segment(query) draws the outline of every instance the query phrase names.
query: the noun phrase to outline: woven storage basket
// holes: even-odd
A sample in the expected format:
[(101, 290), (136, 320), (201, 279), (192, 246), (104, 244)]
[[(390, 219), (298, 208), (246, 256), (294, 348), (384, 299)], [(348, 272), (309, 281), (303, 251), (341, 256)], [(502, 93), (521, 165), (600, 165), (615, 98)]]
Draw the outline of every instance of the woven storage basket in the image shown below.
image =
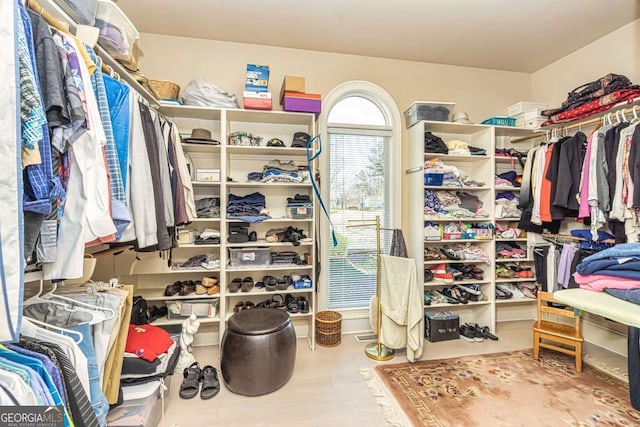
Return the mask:
[(316, 343), (321, 346), (332, 347), (339, 345), (341, 342), (341, 325), (342, 317), (340, 313), (333, 311), (322, 311), (317, 313), (316, 318)]
[(149, 85), (156, 94), (158, 99), (177, 99), (180, 91), (180, 86), (174, 83), (169, 81), (159, 80), (155, 80), (149, 79)]

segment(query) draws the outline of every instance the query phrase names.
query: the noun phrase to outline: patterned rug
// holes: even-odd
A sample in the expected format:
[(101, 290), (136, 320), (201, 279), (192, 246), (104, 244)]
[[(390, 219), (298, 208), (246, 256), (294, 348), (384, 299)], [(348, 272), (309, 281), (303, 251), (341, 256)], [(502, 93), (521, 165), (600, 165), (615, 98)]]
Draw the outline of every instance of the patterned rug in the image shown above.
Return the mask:
[(489, 426), (570, 426), (575, 427), (640, 426), (640, 413), (632, 408), (629, 401), (629, 390), (627, 384), (600, 371), (585, 365), (582, 373), (576, 373), (573, 359), (560, 353), (541, 350), (540, 362), (533, 360), (530, 350), (411, 363), (377, 365), (375, 369), (377, 375), (411, 423), (416, 426), (442, 427)]

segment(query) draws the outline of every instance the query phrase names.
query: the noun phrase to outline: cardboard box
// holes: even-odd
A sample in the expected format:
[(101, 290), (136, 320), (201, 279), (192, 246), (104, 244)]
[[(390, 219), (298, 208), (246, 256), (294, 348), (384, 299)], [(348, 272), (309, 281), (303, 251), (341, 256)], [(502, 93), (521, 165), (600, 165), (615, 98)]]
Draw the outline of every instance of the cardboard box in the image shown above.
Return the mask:
[(430, 342), (436, 342), (448, 340), (459, 339), (459, 315), (452, 312), (442, 313), (436, 313), (425, 311), (425, 338)]
[(198, 168), (196, 170), (196, 182), (220, 182), (220, 169)]
[(305, 81), (304, 77), (295, 76), (291, 76), (285, 75), (284, 78), (280, 94), (280, 103), (282, 104), (284, 96), (286, 92), (300, 93), (304, 93), (306, 89)]
[(271, 92), (266, 92), (244, 91), (243, 94), (243, 104), (245, 109), (272, 110), (272, 96)]
[(299, 96), (289, 96), (286, 93), (283, 100), (283, 110), (293, 112), (304, 112), (315, 113), (317, 117), (321, 111), (321, 99), (319, 95), (309, 94), (296, 94), (299, 95), (313, 95), (317, 97), (311, 98), (307, 96), (303, 97)]

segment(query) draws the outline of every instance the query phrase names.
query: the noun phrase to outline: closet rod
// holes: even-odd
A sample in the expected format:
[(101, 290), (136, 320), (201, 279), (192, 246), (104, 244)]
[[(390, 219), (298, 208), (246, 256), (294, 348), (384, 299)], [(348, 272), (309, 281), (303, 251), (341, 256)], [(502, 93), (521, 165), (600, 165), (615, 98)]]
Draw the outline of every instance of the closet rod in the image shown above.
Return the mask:
[[(61, 32), (72, 35), (68, 28), (63, 25), (52, 15), (46, 10), (35, 0), (27, 0), (26, 5), (29, 9), (42, 16), (45, 21), (52, 27)], [(114, 76), (119, 74), (109, 66), (102, 61), (101, 62), (101, 70), (106, 73), (114, 77)]]
[(551, 240), (562, 240), (576, 242), (589, 242), (609, 244), (615, 244), (615, 240), (609, 239), (598, 241), (594, 241), (580, 237), (570, 235), (562, 234), (543, 233), (540, 235), (544, 238)]
[[(556, 128), (560, 128), (566, 130), (577, 129), (594, 124), (600, 123), (603, 117), (607, 116), (608, 114), (621, 112), (624, 114), (633, 114), (634, 110), (639, 105), (634, 105), (633, 107), (624, 109), (613, 111), (616, 107), (615, 105), (612, 109), (605, 111), (597, 117), (580, 121), (563, 126), (561, 125), (550, 127), (544, 130), (550, 130)], [(512, 143), (517, 143), (526, 141), (531, 139), (540, 138), (546, 134), (540, 133), (536, 133), (536, 134), (528, 136), (517, 138), (510, 141)], [(621, 105), (636, 104), (640, 99), (640, 98), (635, 98), (629, 101), (626, 101), (617, 106), (618, 107), (623, 106)]]

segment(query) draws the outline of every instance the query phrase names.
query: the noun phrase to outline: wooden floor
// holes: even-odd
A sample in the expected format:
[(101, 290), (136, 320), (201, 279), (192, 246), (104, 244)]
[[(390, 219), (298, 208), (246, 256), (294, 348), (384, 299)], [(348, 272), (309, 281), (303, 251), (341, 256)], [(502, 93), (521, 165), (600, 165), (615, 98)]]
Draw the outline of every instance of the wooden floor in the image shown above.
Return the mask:
[[(247, 426), (361, 426), (373, 427), (386, 425), (382, 412), (359, 373), (359, 369), (373, 367), (377, 363), (367, 358), (363, 352), (365, 344), (357, 342), (354, 336), (345, 335), (340, 346), (333, 348), (318, 347), (315, 351), (310, 351), (306, 339), (298, 340), (298, 351), (295, 369), (291, 380), (281, 389), (271, 394), (258, 397), (247, 397), (234, 394), (223, 388), (214, 399), (204, 401), (197, 397), (190, 400), (181, 400), (178, 394), (181, 377), (180, 373), (174, 374), (166, 403), (164, 427)], [(497, 332), (501, 340), (470, 343), (463, 340), (450, 341), (432, 344), (427, 341), (422, 359), (426, 360), (527, 349), (532, 347), (531, 321), (500, 323)], [(596, 358), (620, 374), (626, 373), (625, 359), (607, 352), (600, 351), (595, 347), (587, 346), (584, 351), (589, 353), (585, 360)], [(201, 366), (209, 364), (219, 367), (218, 347), (203, 347), (195, 349), (195, 355)], [(399, 363), (408, 360), (401, 352), (390, 363)]]

